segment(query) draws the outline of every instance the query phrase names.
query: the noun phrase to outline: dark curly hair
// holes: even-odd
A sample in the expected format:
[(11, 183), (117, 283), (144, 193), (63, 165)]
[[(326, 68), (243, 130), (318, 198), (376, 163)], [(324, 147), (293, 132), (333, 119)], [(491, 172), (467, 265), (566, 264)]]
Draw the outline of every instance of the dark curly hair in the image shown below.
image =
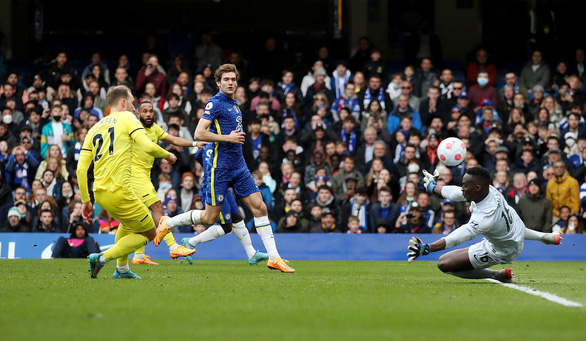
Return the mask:
[(487, 169), (481, 166), (478, 166), (470, 168), (466, 171), (466, 175), (467, 174), (481, 178), (484, 180), (485, 185), (489, 185), (491, 181), (491, 177), (490, 174)]

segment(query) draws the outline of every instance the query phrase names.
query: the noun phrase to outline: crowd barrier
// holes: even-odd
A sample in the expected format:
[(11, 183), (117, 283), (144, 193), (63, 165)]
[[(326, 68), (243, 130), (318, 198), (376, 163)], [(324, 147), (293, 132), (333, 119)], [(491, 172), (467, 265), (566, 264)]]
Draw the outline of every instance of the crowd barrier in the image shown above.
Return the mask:
[[(275, 234), (278, 249), (281, 255), (287, 259), (298, 260), (406, 260), (407, 246), (411, 235), (373, 234), (352, 235), (344, 234)], [(18, 233), (0, 233), (0, 259), (46, 259), (51, 258), (52, 249), (55, 242), (60, 236), (69, 236), (64, 234)], [(564, 235), (563, 245), (557, 246), (548, 246), (536, 241), (525, 241), (525, 247), (518, 261), (586, 261), (586, 235)], [(194, 259), (216, 259), (237, 260), (246, 258), (243, 248), (235, 235), (230, 234), (213, 241), (198, 245)], [(151, 242), (146, 248), (146, 253), (154, 259), (170, 259), (168, 249), (164, 242), (157, 249)], [(114, 244), (114, 235), (104, 234), (91, 235), (99, 244), (103, 251)], [(257, 234), (251, 234), (253, 245), (256, 249), (265, 250), (262, 242)], [(433, 242), (441, 236), (432, 234), (417, 235), (426, 243)], [(430, 254), (423, 259), (427, 260), (437, 260), (445, 251)], [(183, 238), (193, 236), (188, 234), (174, 234), (175, 238), (179, 241)], [(471, 241), (457, 247), (465, 247), (481, 240), (481, 236)]]

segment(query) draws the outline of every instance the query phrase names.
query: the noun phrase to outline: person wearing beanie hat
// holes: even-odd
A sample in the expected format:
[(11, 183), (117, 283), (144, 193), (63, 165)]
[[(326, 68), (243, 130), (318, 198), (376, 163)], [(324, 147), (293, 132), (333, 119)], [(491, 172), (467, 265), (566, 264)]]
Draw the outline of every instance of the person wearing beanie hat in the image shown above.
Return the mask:
[(31, 228), (30, 224), (23, 219), (21, 219), (21, 214), (19, 210), (16, 206), (14, 206), (8, 210), (8, 217), (4, 223), (2, 227), (2, 232), (31, 232)]

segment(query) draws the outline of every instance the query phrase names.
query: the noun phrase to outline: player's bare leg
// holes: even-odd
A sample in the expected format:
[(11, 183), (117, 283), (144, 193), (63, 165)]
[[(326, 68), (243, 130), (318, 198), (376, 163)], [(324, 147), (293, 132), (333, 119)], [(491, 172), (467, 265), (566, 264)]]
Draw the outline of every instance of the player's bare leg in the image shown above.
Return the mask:
[(285, 263), (287, 262), (282, 259), (277, 250), (272, 229), (268, 215), (267, 208), (261, 196), (260, 192), (256, 192), (246, 197), (243, 197), (242, 200), (251, 211), (254, 217), (254, 223), (258, 234), (261, 238), (268, 254), (269, 258), (267, 265), (270, 269), (280, 270), (283, 272), (292, 273), (296, 271)]
[(474, 268), (469, 259), (468, 252), (468, 248), (465, 248), (452, 251), (445, 254), (440, 257), (437, 264), (438, 268), (443, 272), (449, 274), (462, 278), (471, 279), (481, 279), (490, 278), (498, 280), (502, 282), (509, 283), (514, 282), (514, 275), (510, 269), (492, 270), (487, 268), (481, 269), (474, 269)]
[[(196, 251), (188, 249), (183, 246), (178, 244), (170, 231), (168, 231), (162, 238), (167, 244), (169, 248), (171, 258), (185, 257), (192, 254)], [(133, 260), (133, 264), (145, 264), (158, 265), (158, 263), (153, 262), (148, 259), (149, 257), (144, 254), (145, 247), (142, 247), (136, 251)], [(164, 214), (162, 202), (158, 201), (154, 203), (148, 208), (152, 211), (154, 221), (157, 223)]]

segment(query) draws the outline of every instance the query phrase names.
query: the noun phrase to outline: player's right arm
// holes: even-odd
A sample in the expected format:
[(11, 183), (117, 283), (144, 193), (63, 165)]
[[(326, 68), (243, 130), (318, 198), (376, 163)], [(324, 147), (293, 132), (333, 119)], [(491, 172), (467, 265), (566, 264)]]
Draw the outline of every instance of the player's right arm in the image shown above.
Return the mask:
[(424, 178), (424, 187), (428, 193), (433, 194), (438, 194), (445, 198), (449, 199), (455, 202), (466, 201), (461, 192), (461, 187), (457, 186), (449, 186), (437, 185), (437, 179), (439, 176), (439, 172), (436, 168), (435, 173), (431, 174), (425, 170), (423, 170)]
[(127, 127), (129, 136), (134, 140), (135, 144), (135, 148), (141, 148), (148, 154), (156, 158), (164, 158), (168, 160), (171, 164), (175, 162), (176, 158), (175, 154), (171, 154), (157, 144), (153, 142), (148, 138), (144, 129), (137, 119), (133, 118), (127, 121), (128, 123)]
[(225, 142), (237, 144), (244, 144), (245, 137), (245, 133), (241, 132), (237, 130), (232, 131), (229, 135), (222, 135), (216, 134), (212, 132), (208, 129), (213, 122), (204, 118), (201, 118), (198, 123), (195, 133), (195, 140), (199, 141), (216, 142)]
[(94, 153), (91, 147), (91, 142), (93, 140), (89, 137), (85, 139), (85, 140), (81, 150), (76, 173), (78, 180), (78, 184), (81, 194), (81, 200), (83, 204), (82, 211), (82, 217), (87, 223), (91, 223), (91, 218), (93, 211), (93, 206), (90, 200), (89, 188), (88, 185), (87, 176), (89, 168), (94, 157)]

